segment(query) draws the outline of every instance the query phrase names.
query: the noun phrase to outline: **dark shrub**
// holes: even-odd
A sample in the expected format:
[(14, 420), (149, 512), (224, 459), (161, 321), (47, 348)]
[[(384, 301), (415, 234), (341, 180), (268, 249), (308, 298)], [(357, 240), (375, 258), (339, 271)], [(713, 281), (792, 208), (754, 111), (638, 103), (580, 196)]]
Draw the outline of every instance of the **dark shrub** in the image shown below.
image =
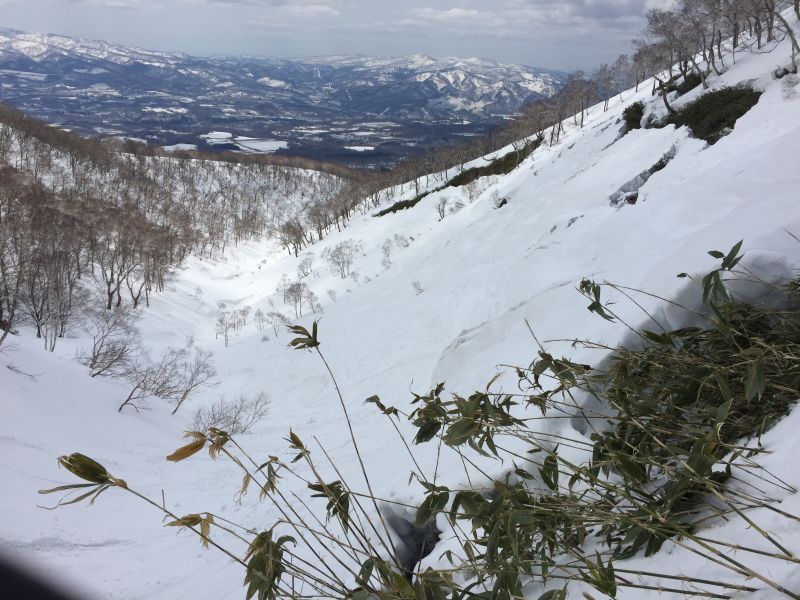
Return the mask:
[(515, 168), (537, 148), (541, 143), (542, 139), (537, 139), (527, 144), (518, 151), (512, 151), (505, 155), (492, 161), (492, 162), (485, 166), (468, 169), (460, 173), (448, 182), (448, 187), (456, 187), (465, 185), (474, 181), (481, 177), (492, 175), (501, 175), (509, 173)]
[(679, 95), (683, 95), (695, 88), (702, 83), (701, 76), (695, 72), (691, 71), (684, 78), (683, 82), (675, 86), (675, 91), (677, 91)]
[(691, 129), (695, 137), (702, 139), (712, 144), (721, 138), (725, 129), (733, 128), (737, 120), (746, 113), (757, 103), (761, 93), (749, 88), (723, 88), (723, 89), (706, 93), (677, 112), (669, 115), (664, 119), (663, 124), (685, 125)]
[(674, 156), (665, 155), (660, 159), (654, 165), (649, 168), (649, 174), (652, 175), (664, 169)]
[(623, 118), (625, 123), (626, 131), (628, 131), (641, 128), (641, 121), (644, 114), (645, 104), (641, 101), (637, 101), (625, 108), (623, 112)]
[(457, 187), (469, 184), (481, 177), (493, 175), (501, 175), (509, 173), (540, 146), (542, 139), (536, 139), (518, 150), (513, 150), (505, 155), (496, 159), (484, 166), (468, 169), (463, 171), (451, 179), (443, 186), (423, 193), (412, 199), (399, 201), (388, 207), (372, 215), (378, 217), (411, 208), (420, 202), (423, 198), (432, 193), (450, 187)]
[(421, 201), (425, 197), (435, 191), (443, 188), (437, 188), (439, 189), (425, 192), (417, 196), (412, 199), (399, 201), (384, 209), (374, 214), (375, 217), (379, 217), (398, 212), (398, 211), (408, 209), (413, 207)]

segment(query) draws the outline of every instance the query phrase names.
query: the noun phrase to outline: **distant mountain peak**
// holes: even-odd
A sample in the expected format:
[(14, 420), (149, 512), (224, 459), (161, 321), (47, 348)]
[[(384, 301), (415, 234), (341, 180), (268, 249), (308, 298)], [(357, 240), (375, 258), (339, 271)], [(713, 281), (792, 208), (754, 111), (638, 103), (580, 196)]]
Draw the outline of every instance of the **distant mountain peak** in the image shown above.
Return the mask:
[[(563, 73), (480, 58), (432, 57), (423, 53), (396, 57), (374, 57), (355, 54), (288, 59), (230, 56), (202, 57), (137, 48), (100, 40), (88, 40), (59, 35), (0, 29), (0, 82), (4, 99), (32, 114), (83, 133), (137, 138), (163, 144), (207, 144), (202, 136), (210, 131), (230, 131), (237, 136), (266, 140), (259, 147), (277, 148), (277, 142), (289, 142), (293, 151), (323, 159), (352, 147), (372, 147), (390, 160), (413, 153), (415, 148), (483, 133), (517, 111), (532, 98), (553, 95), (567, 79)], [(236, 149), (219, 143), (214, 148)]]

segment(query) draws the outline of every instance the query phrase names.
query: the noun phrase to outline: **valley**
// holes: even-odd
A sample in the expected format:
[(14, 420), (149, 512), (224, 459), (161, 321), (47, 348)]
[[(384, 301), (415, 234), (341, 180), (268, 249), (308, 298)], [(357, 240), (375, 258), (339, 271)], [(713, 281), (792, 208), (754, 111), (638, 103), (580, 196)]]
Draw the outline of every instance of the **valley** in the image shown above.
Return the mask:
[[(518, 111), (526, 102), (554, 94), (567, 78), (563, 73), (476, 59), (435, 59), (425, 56), (382, 58), (347, 56), (286, 60), (245, 57), (204, 58), (153, 52), (87, 40), (0, 30), (0, 97), (28, 113), (81, 134), (127, 138), (170, 147), (283, 154), (364, 167), (389, 167), (404, 158), (443, 144), (451, 144), (485, 134)], [(256, 146), (210, 140), (207, 135), (215, 131), (230, 132), (232, 136), (270, 140), (276, 143)]]

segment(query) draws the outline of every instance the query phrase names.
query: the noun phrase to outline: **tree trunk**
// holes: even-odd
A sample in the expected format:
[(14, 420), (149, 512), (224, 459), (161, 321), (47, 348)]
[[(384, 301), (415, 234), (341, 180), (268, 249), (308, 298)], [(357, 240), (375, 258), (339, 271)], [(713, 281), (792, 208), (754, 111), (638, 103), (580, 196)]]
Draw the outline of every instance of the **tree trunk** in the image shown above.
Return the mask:
[(793, 72), (797, 74), (798, 68), (796, 58), (797, 54), (800, 54), (800, 45), (790, 25), (778, 11), (774, 14), (782, 24), (786, 30), (787, 34), (790, 38), (792, 48), (791, 53), (791, 57)]
[(722, 74), (718, 68), (717, 69), (716, 63), (715, 54), (713, 46), (713, 41), (710, 50), (710, 55), (709, 53), (710, 59), (710, 65), (716, 75), (719, 76)]
[(763, 28), (760, 19), (757, 17), (755, 17), (755, 27), (757, 38), (757, 48), (761, 50), (762, 44), (762, 40)]
[(767, 33), (767, 42), (773, 41), (774, 37), (774, 27), (776, 8), (774, 1), (768, 0), (764, 2), (767, 9), (766, 23)]
[(121, 413), (124, 407), (130, 404), (132, 406), (138, 411), (138, 409), (132, 402), (134, 396), (139, 390), (141, 386), (137, 383), (131, 391), (126, 399), (118, 408), (118, 412)]
[(186, 390), (178, 401), (174, 409), (170, 414), (175, 415), (181, 406), (188, 396), (190, 392), (190, 390)]
[(704, 90), (709, 88), (706, 80), (707, 76), (706, 77), (706, 72), (702, 70), (696, 62), (693, 56), (691, 62), (698, 72), (701, 78), (702, 85)]
[(660, 92), (665, 106), (669, 114), (675, 114), (676, 111), (670, 105), (667, 97), (668, 93), (664, 87), (664, 83), (657, 79), (659, 86)]

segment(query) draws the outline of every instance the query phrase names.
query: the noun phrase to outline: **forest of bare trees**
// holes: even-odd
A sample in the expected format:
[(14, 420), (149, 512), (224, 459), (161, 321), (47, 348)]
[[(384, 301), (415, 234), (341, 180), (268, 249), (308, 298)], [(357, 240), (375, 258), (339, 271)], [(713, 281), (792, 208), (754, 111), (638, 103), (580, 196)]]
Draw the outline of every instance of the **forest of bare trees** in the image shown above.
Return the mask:
[(171, 272), (190, 254), (210, 256), (244, 240), (273, 235), (294, 253), (334, 228), (342, 228), (359, 206), (341, 173), (337, 174), (247, 159), (237, 163), (229, 159), (167, 158), (150, 152), (132, 153), (125, 151), (138, 148), (118, 141), (87, 140), (53, 128), (5, 105), (0, 106), (0, 344), (21, 324), (31, 325), (50, 350), (96, 306), (110, 311), (127, 305), (133, 309), (148, 305), (152, 294), (162, 290)]

